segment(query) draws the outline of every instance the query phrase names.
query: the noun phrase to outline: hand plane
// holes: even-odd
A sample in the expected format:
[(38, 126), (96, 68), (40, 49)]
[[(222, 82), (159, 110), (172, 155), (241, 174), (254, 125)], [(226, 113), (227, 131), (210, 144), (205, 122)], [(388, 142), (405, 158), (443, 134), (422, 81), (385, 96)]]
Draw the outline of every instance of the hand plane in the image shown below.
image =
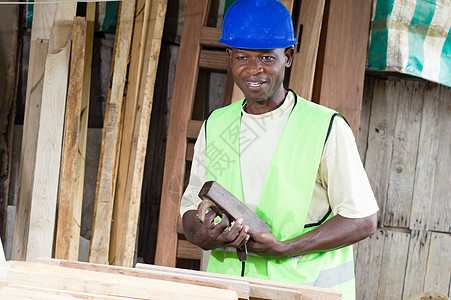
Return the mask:
[[(209, 181), (204, 184), (199, 193), (199, 196), (202, 200), (198, 207), (196, 216), (199, 221), (203, 223), (208, 209), (213, 210), (217, 215), (227, 214), (231, 221), (241, 218), (243, 219), (242, 225), (248, 225), (251, 230), (258, 232), (270, 232), (271, 228), (261, 219), (254, 213), (243, 203), (218, 183), (214, 181)], [(237, 253), (240, 261), (246, 261), (247, 257), (247, 250), (246, 245), (241, 248), (237, 248)]]

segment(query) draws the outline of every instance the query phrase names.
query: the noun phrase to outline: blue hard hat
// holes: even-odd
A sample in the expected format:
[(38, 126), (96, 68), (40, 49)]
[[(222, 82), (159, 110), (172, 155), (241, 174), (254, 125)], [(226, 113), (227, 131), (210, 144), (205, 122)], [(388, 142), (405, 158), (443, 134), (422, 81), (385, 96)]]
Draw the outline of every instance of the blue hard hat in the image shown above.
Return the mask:
[(291, 16), (286, 7), (280, 2), (276, 0), (238, 0), (229, 8), (225, 16), (222, 29), (222, 35), (218, 42), (234, 48), (250, 49), (268, 49), (285, 48), (297, 44), (294, 32)]

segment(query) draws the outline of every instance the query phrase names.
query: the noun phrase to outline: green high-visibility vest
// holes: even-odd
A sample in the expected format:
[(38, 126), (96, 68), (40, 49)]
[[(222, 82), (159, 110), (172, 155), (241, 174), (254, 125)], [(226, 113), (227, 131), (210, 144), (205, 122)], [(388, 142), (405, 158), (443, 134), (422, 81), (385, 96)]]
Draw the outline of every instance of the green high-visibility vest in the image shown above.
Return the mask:
[[(296, 103), (289, 117), (269, 166), (256, 214), (267, 222), (278, 241), (287, 241), (311, 230), (321, 224), (305, 224), (312, 196), (317, 173), (323, 149), (333, 117), (338, 114), (334, 111), (296, 96)], [(331, 251), (298, 256), (287, 259), (272, 259), (256, 255), (249, 254), (245, 267), (244, 277), (256, 278), (338, 289), (342, 290), (344, 299), (355, 299), (353, 255), (352, 246), (347, 247)], [(213, 111), (206, 123), (206, 143), (207, 179), (216, 181), (244, 203), (239, 156), (240, 144), (241, 109), (244, 99), (226, 107)], [(217, 249), (212, 251), (207, 269), (210, 272), (240, 276), (242, 266), (237, 257), (236, 252), (223, 249)], [(322, 223), (333, 216), (331, 211), (323, 218)]]

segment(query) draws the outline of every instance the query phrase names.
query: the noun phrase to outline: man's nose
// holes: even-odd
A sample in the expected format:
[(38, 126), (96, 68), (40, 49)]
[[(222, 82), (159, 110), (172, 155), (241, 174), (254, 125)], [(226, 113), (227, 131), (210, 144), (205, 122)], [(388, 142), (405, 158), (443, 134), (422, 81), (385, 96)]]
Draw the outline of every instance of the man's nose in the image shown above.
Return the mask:
[(250, 59), (246, 67), (246, 72), (251, 75), (256, 75), (262, 72), (263, 70), (262, 62), (258, 59), (257, 58), (253, 59)]

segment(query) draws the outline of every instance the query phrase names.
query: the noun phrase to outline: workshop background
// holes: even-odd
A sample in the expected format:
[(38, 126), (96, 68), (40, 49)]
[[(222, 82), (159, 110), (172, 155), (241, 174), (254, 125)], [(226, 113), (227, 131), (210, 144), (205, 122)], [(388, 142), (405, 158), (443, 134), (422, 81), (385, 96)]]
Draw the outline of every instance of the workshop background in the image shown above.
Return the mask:
[[(187, 181), (195, 140), (203, 119), (213, 109), (240, 99), (241, 94), (231, 79), (223, 46), (216, 44), (224, 14), (232, 0), (124, 0), (119, 2), (20, 5), (0, 3), (0, 168), (0, 232), (6, 259), (32, 261), (44, 257), (132, 267), (136, 262), (192, 269), (203, 269), (202, 251), (184, 239), (178, 213), (179, 200)], [(360, 154), (379, 205), (377, 233), (355, 245), (357, 299), (421, 299), (417, 295), (451, 295), (451, 203), (449, 196), (451, 179), (451, 0), (283, 0), (292, 14), (298, 41), (293, 66), (287, 73), (286, 86), (308, 99), (335, 109), (347, 118), (356, 137)]]

